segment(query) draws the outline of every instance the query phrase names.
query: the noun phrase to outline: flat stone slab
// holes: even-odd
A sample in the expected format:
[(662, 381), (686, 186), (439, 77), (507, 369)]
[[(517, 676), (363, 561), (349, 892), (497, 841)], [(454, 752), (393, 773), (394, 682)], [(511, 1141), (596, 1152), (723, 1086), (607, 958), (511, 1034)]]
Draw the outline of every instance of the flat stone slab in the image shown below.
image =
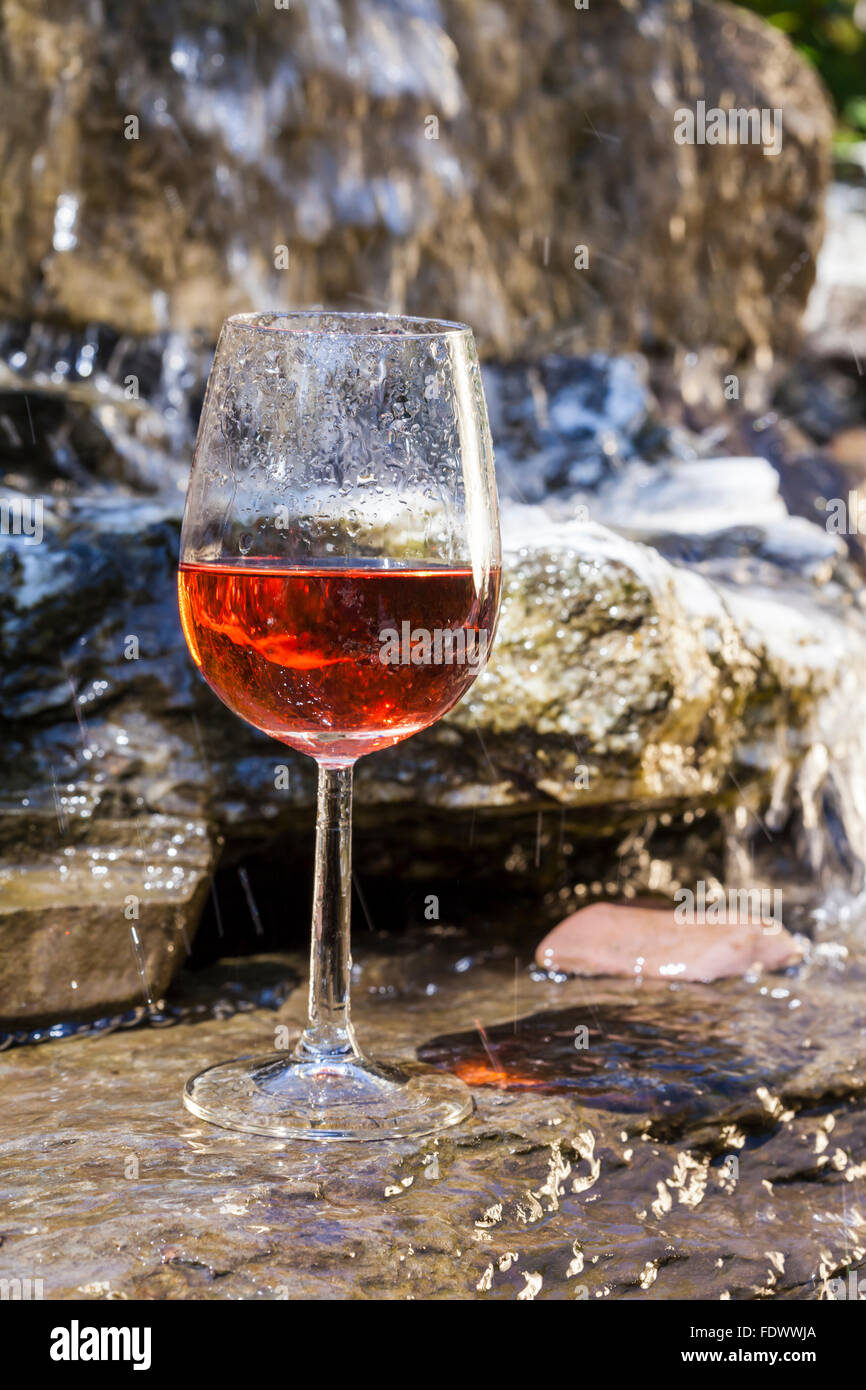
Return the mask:
[[(531, 969), (529, 947), (442, 927), (437, 933), (388, 939), (358, 931), (354, 1017), (370, 1051), (423, 1057), (456, 1070), (473, 1086), (478, 1108), (470, 1121), (433, 1139), (382, 1145), (308, 1145), (264, 1140), (213, 1129), (186, 1114), (180, 1099), (184, 1078), (215, 1060), (266, 1050), (303, 1019), (304, 988), (297, 985), (281, 1008), (12, 1049), (0, 1054), (4, 1122), (0, 1150), (0, 1278), (42, 1278), (45, 1298), (382, 1299), (811, 1298), (836, 1296), (866, 1256), (866, 1037), (862, 1025), (862, 967), (819, 945), (809, 963), (776, 975), (709, 986), (553, 979)], [(262, 965), (247, 959), (232, 965), (239, 981)], [(287, 970), (304, 972), (301, 957), (285, 957)], [(195, 978), (199, 997), (208, 985), (205, 971)], [(226, 962), (214, 990), (225, 993)]]

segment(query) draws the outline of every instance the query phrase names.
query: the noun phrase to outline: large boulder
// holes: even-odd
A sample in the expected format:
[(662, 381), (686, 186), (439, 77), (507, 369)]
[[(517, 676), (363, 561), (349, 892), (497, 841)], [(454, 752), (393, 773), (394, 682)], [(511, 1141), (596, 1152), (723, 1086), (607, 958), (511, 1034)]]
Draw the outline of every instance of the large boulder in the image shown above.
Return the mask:
[[(322, 301), (357, 308), (395, 307), (465, 319), (501, 358), (555, 339), (560, 349), (717, 346), (730, 355), (789, 348), (813, 277), (832, 127), (830, 107), (816, 77), (782, 34), (742, 9), (702, 0), (515, 7), (473, 0), (368, 0), (285, 7), (156, 0), (149, 4), (3, 0), (0, 34), (0, 217), (0, 313), (109, 325), (135, 334), (202, 329), (212, 336), (231, 310)], [(782, 149), (771, 157), (755, 144), (677, 144), (675, 113), (700, 101), (711, 107), (781, 110)], [(575, 269), (577, 246), (588, 248), (588, 267)]]

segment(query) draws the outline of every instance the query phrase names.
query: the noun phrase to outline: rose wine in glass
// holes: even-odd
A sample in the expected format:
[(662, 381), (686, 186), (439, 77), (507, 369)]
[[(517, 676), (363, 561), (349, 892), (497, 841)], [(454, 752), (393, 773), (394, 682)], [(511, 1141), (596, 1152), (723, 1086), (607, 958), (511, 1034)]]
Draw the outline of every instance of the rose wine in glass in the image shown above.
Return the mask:
[(383, 315), (302, 312), (235, 315), (223, 327), (210, 376), (187, 497), (177, 586), (182, 626), (193, 661), (218, 697), (249, 724), (317, 760), (319, 777), (308, 1024), (295, 1050), (213, 1065), (187, 1083), (183, 1100), (192, 1113), (216, 1124), (275, 1137), (360, 1140), (425, 1134), (463, 1119), (473, 1107), (470, 1092), (457, 1077), (405, 1060), (373, 1061), (360, 1052), (349, 1017), (349, 933), (352, 768), (358, 757), (395, 744), (440, 719), (467, 691), (486, 661), (497, 623), (500, 589), (498, 512), (487, 416), (472, 331), (460, 324)]
[[(436, 721), (458, 701), (475, 678), (495, 619), (499, 592), (499, 571), (492, 571), (486, 592), (479, 596), (471, 570), (450, 567), (310, 566), (286, 569), (277, 560), (251, 566), (180, 565), (179, 600), (183, 628), (193, 660), (220, 699), (250, 723), (302, 752), (313, 752), (324, 727), (341, 735), (328, 750), (338, 756), (355, 757), (393, 744)], [(425, 636), (412, 643), (412, 633), (441, 633), (442, 661), (425, 660)], [(451, 632), (449, 663), (444, 639)]]

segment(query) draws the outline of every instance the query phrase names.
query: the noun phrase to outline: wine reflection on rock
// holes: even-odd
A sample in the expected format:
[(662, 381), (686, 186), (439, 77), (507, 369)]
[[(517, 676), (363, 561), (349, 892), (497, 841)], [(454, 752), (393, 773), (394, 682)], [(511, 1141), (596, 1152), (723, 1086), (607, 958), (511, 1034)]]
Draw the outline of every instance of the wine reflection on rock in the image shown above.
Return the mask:
[[(315, 758), (319, 766), (308, 1023), (294, 1052), (213, 1065), (187, 1084), (184, 1103), (197, 1116), (228, 1127), (288, 1138), (367, 1139), (425, 1134), (461, 1120), (472, 1108), (471, 1094), (457, 1077), (409, 1062), (371, 1062), (359, 1050), (349, 1017), (352, 768), (357, 758), (396, 743), (440, 719), (464, 695), (484, 665), (495, 631), (501, 589), (498, 515), (487, 418), (472, 335), (467, 328), (438, 321), (315, 312), (278, 315), (243, 315), (227, 321), (217, 347), (188, 493), (178, 581), (181, 622), (193, 661), (219, 698), (254, 727)], [(288, 525), (276, 531), (262, 522), (263, 501), (288, 512)]]

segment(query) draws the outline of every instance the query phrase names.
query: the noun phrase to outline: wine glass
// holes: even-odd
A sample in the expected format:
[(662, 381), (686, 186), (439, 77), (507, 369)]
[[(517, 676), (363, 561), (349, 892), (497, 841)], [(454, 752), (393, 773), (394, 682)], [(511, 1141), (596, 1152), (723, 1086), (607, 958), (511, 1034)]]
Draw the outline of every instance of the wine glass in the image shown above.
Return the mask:
[(223, 324), (207, 389), (185, 508), (178, 582), (182, 626), (193, 661), (218, 698), (249, 723), (318, 762), (318, 788), (308, 1021), (295, 1050), (213, 1065), (187, 1083), (183, 1101), (196, 1116), (223, 1126), (274, 1137), (361, 1140), (426, 1134), (461, 1120), (472, 1110), (471, 1093), (457, 1077), (410, 1061), (373, 1061), (360, 1052), (349, 1017), (352, 776), (357, 758), (397, 743), (440, 719), (465, 693), (485, 663), (498, 618), (501, 569), (498, 512), (488, 420), (472, 331), (466, 325), (418, 318), (314, 311), (233, 315)]

